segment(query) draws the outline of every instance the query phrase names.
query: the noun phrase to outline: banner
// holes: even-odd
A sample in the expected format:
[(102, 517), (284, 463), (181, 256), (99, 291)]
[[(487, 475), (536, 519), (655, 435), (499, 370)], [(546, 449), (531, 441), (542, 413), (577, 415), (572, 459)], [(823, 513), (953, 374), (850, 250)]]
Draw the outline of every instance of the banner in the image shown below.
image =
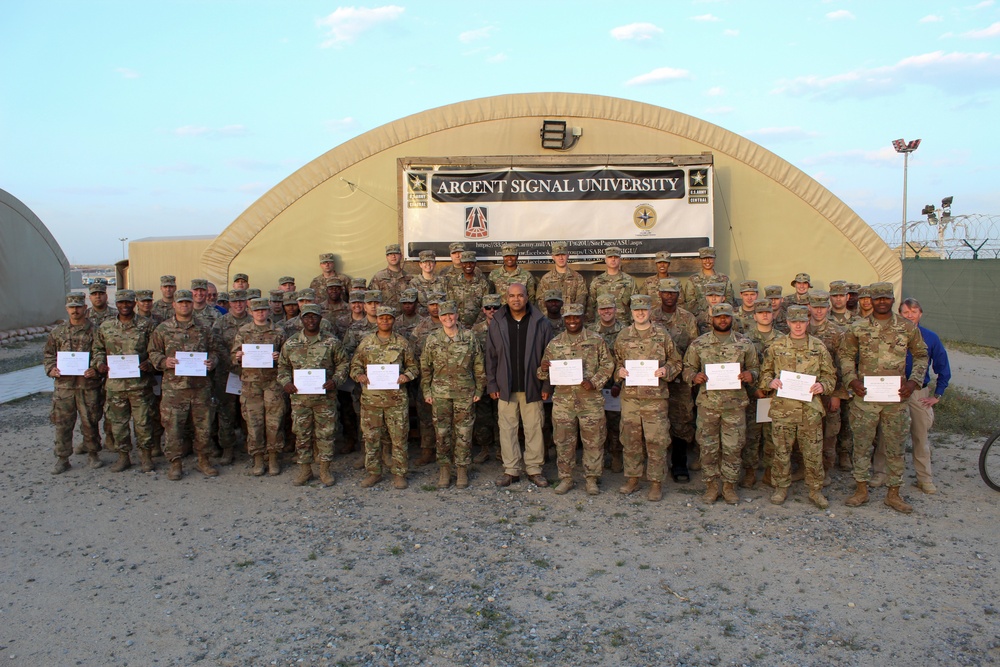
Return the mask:
[(448, 255), (448, 244), (460, 240), (482, 260), (501, 260), (501, 245), (516, 243), (522, 259), (550, 257), (552, 241), (567, 242), (571, 260), (601, 260), (607, 246), (620, 246), (625, 257), (649, 258), (663, 249), (680, 256), (696, 256), (699, 247), (712, 245), (714, 219), (711, 164), (692, 166), (515, 167), (496, 169), (409, 168), (404, 171), (402, 201), (404, 254), (414, 260), (421, 250), (433, 249), (440, 258)]

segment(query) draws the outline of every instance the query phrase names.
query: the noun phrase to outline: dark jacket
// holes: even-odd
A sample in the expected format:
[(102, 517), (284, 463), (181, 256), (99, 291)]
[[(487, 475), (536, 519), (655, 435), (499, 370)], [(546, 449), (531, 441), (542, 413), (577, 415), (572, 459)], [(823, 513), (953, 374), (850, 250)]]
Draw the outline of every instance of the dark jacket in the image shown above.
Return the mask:
[[(496, 314), (488, 327), (486, 347), (486, 362), (487, 392), (492, 394), (498, 392), (501, 400), (510, 401), (512, 381), (512, 371), (508, 352), (510, 345), (508, 328), (509, 306), (504, 305)], [(551, 382), (538, 380), (536, 374), (546, 346), (553, 336), (551, 327), (538, 308), (529, 302), (527, 307), (529, 317), (527, 333), (524, 385), (527, 403), (543, 400), (541, 393), (552, 394)]]

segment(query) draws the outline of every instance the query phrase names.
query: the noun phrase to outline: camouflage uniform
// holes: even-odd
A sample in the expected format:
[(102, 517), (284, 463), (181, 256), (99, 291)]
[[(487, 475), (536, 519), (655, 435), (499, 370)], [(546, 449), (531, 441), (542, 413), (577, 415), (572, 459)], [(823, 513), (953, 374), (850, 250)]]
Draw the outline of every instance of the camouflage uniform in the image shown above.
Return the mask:
[[(291, 338), (297, 333), (303, 330), (301, 314), (291, 318), (286, 319), (278, 324), (282, 333), (286, 340)], [(320, 332), (328, 336), (335, 336), (336, 334), (333, 324), (328, 319), (321, 319), (320, 324)]]
[[(746, 411), (746, 441), (742, 453), (742, 462), (745, 469), (754, 471), (754, 476), (763, 459), (763, 465), (765, 469), (771, 469), (774, 453), (774, 442), (771, 422), (758, 423), (756, 419), (757, 411), (757, 400), (755, 392), (748, 390), (749, 402)], [(772, 330), (766, 333), (759, 331), (756, 321), (752, 326), (746, 331), (746, 335), (754, 345), (759, 361), (763, 362), (765, 353), (772, 343), (785, 336), (772, 326)], [(762, 391), (766, 394), (773, 393), (771, 389), (761, 386)]]
[[(365, 446), (365, 466), (368, 473), (374, 475), (382, 475), (381, 439), (386, 430), (392, 442), (392, 463), (390, 474), (404, 476), (407, 472), (408, 393), (405, 388), (390, 390), (372, 390), (364, 385), (361, 398), (361, 425)], [(376, 331), (369, 335), (360, 342), (351, 361), (350, 376), (357, 382), (358, 377), (367, 373), (367, 366), (373, 364), (398, 364), (400, 374), (412, 381), (418, 377), (419, 371), (412, 343), (402, 336), (393, 332), (387, 340), (382, 340)]]
[[(243, 417), (246, 427), (246, 442), (248, 454), (252, 457), (260, 454), (281, 452), (284, 445), (284, 432), (282, 426), (288, 410), (282, 385), (278, 380), (278, 371), (276, 365), (272, 368), (245, 368), (234, 362), (232, 370), (241, 376), (242, 390), (239, 398)], [(243, 345), (272, 345), (274, 351), (280, 352), (285, 340), (277, 326), (270, 322), (261, 326), (252, 321), (239, 328), (230, 349), (231, 358), (241, 351)]]
[(213, 334), (218, 338), (219, 364), (214, 373), (213, 391), (216, 401), (216, 423), (219, 446), (226, 452), (234, 450), (237, 440), (236, 432), (239, 427), (238, 408), (241, 397), (225, 392), (232, 366), (230, 351), (239, 330), (254, 320), (248, 313), (239, 319), (230, 312), (217, 319), (213, 327)]
[(399, 305), (399, 298), (402, 292), (408, 287), (412, 277), (401, 270), (395, 271), (385, 268), (375, 273), (368, 285), (368, 290), (380, 290), (382, 293), (382, 304), (398, 309)]
[[(414, 384), (416, 388), (416, 394), (411, 394), (410, 399), (416, 401), (416, 411), (420, 435), (420, 444), (422, 449), (435, 449), (435, 433), (434, 414), (433, 408), (424, 401), (423, 382)], [(413, 330), (408, 338), (413, 344), (416, 363), (420, 364), (423, 350), (430, 335), (442, 328), (441, 322), (428, 315)]]
[(450, 338), (441, 326), (427, 337), (420, 355), (420, 384), (423, 396), (432, 398), (433, 422), (437, 437), (437, 463), (443, 466), (454, 464), (459, 467), (467, 467), (471, 461), (470, 450), (474, 420), (473, 398), (482, 395), (485, 390), (485, 373), (483, 348), (474, 333), (460, 328), (454, 338)]
[(630, 324), (630, 297), (638, 291), (634, 277), (620, 270), (619, 273), (613, 276), (605, 272), (593, 278), (589, 287), (586, 320), (591, 323), (597, 320), (596, 307), (597, 297), (602, 294), (610, 294), (614, 296), (617, 309), (616, 318), (625, 325)]
[(840, 380), (839, 363), (839, 350), (845, 332), (844, 328), (827, 318), (817, 326), (811, 319), (807, 329), (808, 335), (819, 338), (824, 344), (831, 356), (836, 370), (836, 389), (830, 393), (824, 392), (822, 399), (824, 409), (826, 414), (823, 420), (823, 463), (826, 470), (832, 469), (836, 462), (836, 452), (838, 437), (842, 427), (839, 406), (837, 410), (831, 410), (830, 398), (837, 398), (844, 402), (851, 397)]
[(322, 295), (326, 294), (327, 282), (330, 279), (335, 277), (340, 278), (344, 281), (345, 285), (350, 283), (350, 277), (344, 274), (335, 272), (330, 276), (326, 276), (321, 273), (313, 278), (310, 283), (309, 288), (313, 290), (316, 295)]
[[(292, 394), (290, 398), (292, 426), (296, 441), (296, 460), (300, 465), (313, 463), (314, 457), (321, 462), (333, 461), (335, 428), (338, 421), (338, 405), (335, 389), (322, 394)], [(307, 336), (303, 330), (285, 341), (278, 359), (277, 381), (282, 387), (294, 381), (294, 370), (315, 369), (325, 369), (327, 381), (332, 380), (338, 386), (346, 379), (348, 360), (341, 343), (336, 337), (321, 331), (314, 337)]]
[(205, 308), (198, 310), (196, 307), (193, 311), (193, 317), (198, 324), (210, 328), (214, 326), (216, 320), (222, 317), (222, 314), (209, 303)]
[(728, 275), (716, 272), (709, 274), (699, 271), (682, 283), (682, 292), (685, 308), (697, 316), (706, 310), (708, 305), (704, 292), (704, 287), (710, 283), (723, 283), (723, 303), (735, 304), (734, 291)]
[[(695, 436), (695, 413), (692, 386), (679, 373), (676, 378), (670, 382), (668, 409), (669, 413), (670, 431), (672, 438), (692, 444)], [(698, 337), (697, 323), (693, 314), (678, 306), (674, 313), (664, 313), (660, 305), (650, 311), (650, 321), (666, 329), (675, 345), (678, 353), (682, 358), (691, 342)]]
[(407, 316), (401, 312), (395, 317), (394, 330), (409, 340), (413, 340), (413, 333), (416, 327), (426, 318), (418, 314), (411, 316)]
[(109, 307), (102, 310), (97, 310), (91, 307), (86, 311), (86, 316), (94, 325), (97, 328), (106, 321), (117, 318), (117, 310)]
[[(153, 404), (152, 374), (142, 371), (139, 378), (108, 378), (105, 382), (106, 395), (105, 412), (106, 429), (110, 423), (118, 453), (128, 454), (131, 450), (130, 421), (134, 421), (136, 444), (139, 450), (151, 451), (153, 447), (153, 421), (151, 412)], [(140, 364), (148, 360), (148, 347), (154, 328), (152, 321), (135, 315), (131, 321), (124, 322), (117, 318), (105, 321), (98, 330), (94, 342), (95, 367), (107, 363), (107, 356), (124, 355), (138, 355)]]
[(342, 315), (350, 313), (349, 302), (343, 299), (335, 304), (327, 299), (320, 305), (323, 309), (323, 319), (334, 325), (335, 321)]
[(548, 290), (560, 290), (565, 304), (574, 303), (581, 304), (586, 310), (588, 299), (588, 294), (586, 282), (582, 275), (577, 271), (567, 268), (565, 273), (560, 273), (554, 269), (547, 272), (538, 283), (535, 292), (538, 298), (537, 304), (541, 312), (545, 311), (542, 297)]
[(447, 285), (445, 279), (440, 276), (435, 276), (430, 280), (424, 279), (422, 275), (417, 275), (412, 278), (409, 283), (409, 288), (417, 290), (418, 315), (425, 316), (428, 314), (427, 307), (429, 300), (429, 295), (433, 292), (447, 292)]
[[(491, 452), (498, 453), (500, 443), (497, 401), (493, 399), (485, 389), (485, 370), (483, 379), (484, 388), (480, 395), (480, 399), (475, 405), (474, 437), (482, 452)], [(489, 321), (484, 319), (471, 328), (481, 348), (485, 351)], [(477, 462), (484, 461), (481, 453), (477, 458)], [(499, 297), (495, 295), (497, 304), (499, 304)]]
[(152, 317), (154, 322), (157, 326), (163, 322), (173, 317), (174, 314), (173, 301), (168, 302), (161, 298), (154, 302), (152, 309)]
[(516, 267), (513, 272), (508, 272), (504, 266), (499, 266), (490, 273), (488, 278), (493, 287), (492, 291), (500, 295), (502, 305), (506, 305), (506, 298), (507, 290), (510, 284), (518, 283), (525, 286), (527, 293), (527, 297), (529, 301), (535, 300), (536, 290), (536, 280), (528, 271), (521, 267)]
[(455, 301), (458, 308), (459, 322), (466, 328), (471, 328), (482, 316), (482, 300), (485, 295), (493, 292), (490, 282), (485, 278), (475, 278), (471, 281), (466, 280), (463, 273), (458, 277), (449, 282), (447, 295), (449, 300)]
[[(82, 376), (63, 376), (54, 379), (54, 386), (50, 419), (55, 428), (55, 457), (66, 458), (73, 454), (72, 437), (78, 414), (84, 449), (87, 453), (96, 455), (99, 450), (99, 439), (98, 424), (100, 417), (100, 401), (101, 381), (99, 375), (89, 379)], [(88, 318), (82, 324), (74, 326), (66, 322), (57, 326), (49, 335), (44, 349), (43, 363), (47, 376), (57, 367), (57, 351), (67, 351), (91, 353), (96, 332), (94, 325)], [(92, 356), (90, 367), (96, 368)]]
[[(606, 452), (612, 456), (612, 468), (619, 464), (617, 460), (621, 460), (622, 454), (622, 448), (620, 435), (621, 417), (621, 410), (605, 410), (606, 436), (604, 447)], [(626, 327), (616, 319), (610, 327), (604, 327), (599, 318), (595, 323), (587, 325), (587, 329), (601, 336), (613, 355), (614, 345), (619, 332)], [(612, 375), (605, 384), (603, 390), (609, 390), (616, 385), (621, 386), (613, 371)], [(616, 468), (613, 472), (619, 472)]]
[[(576, 334), (565, 331), (549, 341), (541, 361), (556, 362), (567, 359), (582, 359), (583, 378), (590, 381), (595, 389), (587, 390), (581, 385), (553, 387), (553, 440), (557, 450), (557, 468), (560, 479), (571, 479), (576, 459), (576, 447), (578, 434), (583, 446), (583, 467), (586, 478), (599, 478), (603, 470), (603, 447), (606, 437), (606, 425), (603, 396), (601, 390), (614, 371), (614, 359), (602, 336), (584, 328)], [(583, 314), (583, 309), (578, 303), (567, 307), (567, 314)], [(549, 371), (539, 367), (536, 376), (543, 381), (549, 379)]]

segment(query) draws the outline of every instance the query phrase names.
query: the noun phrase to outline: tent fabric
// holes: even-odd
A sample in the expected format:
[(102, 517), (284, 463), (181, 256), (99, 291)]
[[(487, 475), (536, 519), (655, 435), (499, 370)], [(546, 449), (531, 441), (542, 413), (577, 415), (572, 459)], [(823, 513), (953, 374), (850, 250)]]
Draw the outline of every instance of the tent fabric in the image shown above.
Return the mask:
[[(204, 274), (220, 283), (239, 270), (250, 274), (253, 285), (266, 288), (280, 275), (291, 273), (304, 285), (318, 270), (317, 253), (334, 252), (340, 256), (339, 269), (347, 274), (369, 276), (384, 265), (383, 245), (398, 242), (397, 159), (409, 157), (512, 155), (556, 155), (565, 156), (713, 154), (715, 163), (715, 240), (720, 268), (736, 280), (749, 278), (785, 286), (801, 270), (812, 274), (818, 287), (840, 278), (865, 284), (880, 280), (901, 284), (900, 260), (857, 214), (814, 179), (756, 143), (711, 123), (665, 108), (617, 98), (581, 94), (541, 93), (507, 95), (466, 101), (418, 113), (371, 130), (323, 154), (282, 181), (235, 219), (206, 249), (200, 262)], [(559, 154), (541, 149), (538, 134), (542, 119), (562, 119), (585, 130), (574, 150)]]
[(0, 284), (25, 288), (9, 289), (5, 295), (3, 307), (0, 311), (0, 331), (49, 324), (66, 317), (65, 296), (70, 289), (70, 267), (69, 262), (59, 245), (41, 220), (24, 204), (8, 192), (0, 190)]
[[(161, 275), (176, 275), (178, 288), (183, 289), (188, 287), (191, 279), (206, 277), (201, 266), (202, 254), (216, 237), (209, 235), (196, 236), (154, 237), (133, 240), (129, 242), (128, 289), (152, 289), (156, 300), (160, 298), (159, 286)], [(216, 281), (220, 291), (226, 290)]]

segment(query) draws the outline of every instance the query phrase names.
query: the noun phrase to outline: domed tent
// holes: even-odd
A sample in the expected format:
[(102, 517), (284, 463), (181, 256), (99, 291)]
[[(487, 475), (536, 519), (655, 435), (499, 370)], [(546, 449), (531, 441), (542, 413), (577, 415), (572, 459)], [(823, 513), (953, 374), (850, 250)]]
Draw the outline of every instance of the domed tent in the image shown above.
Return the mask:
[(714, 161), (714, 241), (718, 255), (717, 267), (736, 281), (749, 278), (786, 286), (797, 272), (810, 272), (818, 287), (838, 278), (863, 283), (884, 280), (900, 285), (902, 272), (899, 259), (856, 213), (811, 177), (754, 142), (705, 121), (667, 109), (623, 99), (580, 94), (540, 93), (508, 95), (472, 100), (425, 111), (373, 129), (316, 158), (270, 190), (229, 225), (202, 254), (202, 270), (213, 280), (228, 283), (234, 272), (248, 272), (255, 286), (268, 287), (284, 274), (298, 275), (300, 285), (317, 273), (319, 252), (334, 252), (341, 258), (337, 268), (350, 275), (369, 276), (384, 266), (384, 245), (399, 241), (398, 180), (397, 159), (419, 156), (552, 156), (538, 141), (542, 120), (556, 118), (583, 129), (583, 135), (570, 152), (582, 155), (696, 155), (710, 152)]
[(42, 221), (24, 203), (0, 188), (0, 284), (8, 287), (0, 313), (0, 331), (50, 324), (66, 317), (65, 296), (69, 290), (70, 272), (69, 262), (60, 247)]

